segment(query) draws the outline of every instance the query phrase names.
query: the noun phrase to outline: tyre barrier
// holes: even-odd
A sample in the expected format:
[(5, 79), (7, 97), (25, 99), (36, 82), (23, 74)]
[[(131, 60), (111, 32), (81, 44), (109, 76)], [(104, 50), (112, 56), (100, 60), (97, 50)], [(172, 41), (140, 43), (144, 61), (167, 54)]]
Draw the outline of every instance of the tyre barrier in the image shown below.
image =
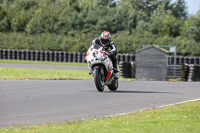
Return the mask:
[(86, 54), (87, 53), (83, 53), (82, 60), (83, 64), (84, 63), (88, 62), (85, 60)]
[[(29, 50), (20, 50), (4, 49), (0, 49), (0, 59), (4, 59), (19, 60), (24, 60), (39, 61), (43, 61), (62, 62), (75, 62), (86, 63), (85, 57), (86, 55), (86, 53), (78, 53), (59, 51), (47, 51)], [(179, 65), (183, 64), (184, 63), (198, 65), (200, 65), (200, 57), (187, 57), (179, 56), (181, 57), (176, 57), (176, 64)], [(133, 54), (118, 54), (117, 57), (118, 64), (120, 62), (132, 62), (136, 61), (135, 55)], [(169, 56), (168, 59), (168, 64), (174, 64), (174, 58), (173, 56)]]
[(68, 62), (68, 55), (69, 53), (68, 52), (64, 52), (64, 58), (63, 56), (64, 60), (62, 61), (67, 62)]
[(68, 62), (73, 62), (73, 53), (71, 52), (69, 52), (68, 57)]
[(189, 71), (189, 65), (187, 64), (182, 64), (181, 78), (181, 81), (188, 81)]
[(189, 82), (196, 81), (200, 81), (200, 65), (196, 65), (192, 64), (193, 65), (189, 65), (189, 69), (188, 80)]
[(130, 62), (119, 62), (119, 64), (120, 74), (119, 72), (120, 77), (127, 78), (131, 78), (132, 76), (132, 67)]
[(78, 53), (73, 53), (73, 62), (77, 62), (78, 61), (77, 57), (78, 59)]
[(118, 64), (120, 62), (134, 62), (135, 60), (135, 55), (134, 54), (130, 55), (132, 54), (118, 54), (117, 57)]
[(78, 52), (77, 58), (77, 62), (82, 63), (83, 58), (83, 54), (79, 53)]
[(190, 57), (189, 58), (189, 63), (187, 64), (194, 64), (194, 58)]
[[(190, 64), (184, 63), (180, 65), (176, 65), (176, 76), (175, 78), (181, 78), (181, 81), (190, 81), (188, 82), (195, 81), (200, 81), (200, 65)], [(167, 78), (174, 78), (174, 67), (173, 65), (168, 65), (167, 72)]]
[(184, 64), (184, 57), (179, 57), (180, 59), (180, 64)]
[(189, 58), (187, 57), (185, 58), (184, 59), (184, 63), (189, 64)]
[(49, 61), (50, 59), (49, 52), (47, 51), (44, 52), (44, 57), (45, 61)]
[[(185, 57), (179, 56), (181, 57), (176, 57), (176, 64), (179, 65), (183, 64), (183, 63), (187, 64), (191, 64), (200, 65), (200, 57)], [(168, 64), (174, 64), (174, 57), (173, 56), (169, 56), (168, 59)]]
[(194, 64), (199, 65), (200, 65), (200, 58), (198, 57), (197, 56), (194, 60)]

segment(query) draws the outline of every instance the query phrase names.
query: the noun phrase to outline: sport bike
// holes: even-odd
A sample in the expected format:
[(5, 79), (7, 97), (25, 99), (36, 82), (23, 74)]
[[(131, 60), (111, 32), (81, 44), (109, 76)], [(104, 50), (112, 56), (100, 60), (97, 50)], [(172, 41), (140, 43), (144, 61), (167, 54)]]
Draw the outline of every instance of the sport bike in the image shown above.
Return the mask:
[(92, 44), (89, 49), (88, 48), (87, 54), (85, 58), (87, 62), (90, 73), (88, 74), (92, 74), (94, 78), (94, 80), (96, 87), (99, 92), (103, 92), (104, 91), (104, 87), (106, 86), (112, 91), (116, 91), (118, 87), (118, 74), (116, 73), (114, 73), (112, 61), (109, 56), (109, 53), (105, 51), (103, 47), (100, 45), (96, 44)]

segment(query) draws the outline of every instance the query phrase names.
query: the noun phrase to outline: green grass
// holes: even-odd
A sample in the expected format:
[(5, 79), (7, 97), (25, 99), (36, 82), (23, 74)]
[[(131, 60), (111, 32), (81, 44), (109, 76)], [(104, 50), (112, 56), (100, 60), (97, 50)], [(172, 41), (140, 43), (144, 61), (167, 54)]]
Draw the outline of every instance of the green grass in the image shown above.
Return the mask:
[(61, 62), (49, 62), (45, 61), (47, 62), (43, 61), (31, 61), (17, 60), (4, 60), (0, 59), (0, 63), (7, 63), (22, 64), (38, 64), (53, 65), (61, 65), (76, 66), (87, 66), (87, 63), (75, 63)]
[(190, 102), (182, 104), (172, 105), (160, 108), (143, 111), (139, 111), (135, 112), (125, 115), (121, 116), (117, 116), (98, 118), (92, 118), (84, 120), (78, 120), (74, 121), (66, 122), (51, 124), (44, 123), (40, 125), (28, 126), (13, 127), (5, 128), (0, 128), (0, 132), (15, 133), (17, 132), (22, 133), (134, 133), (132, 132), (139, 133), (200, 133), (200, 101), (196, 101), (194, 102)]
[(77, 70), (59, 69), (46, 69), (28, 68), (18, 68), (4, 67), (0, 67), (0, 79), (4, 79), (5, 80), (10, 79), (8, 80), (13, 79), (24, 80), (28, 79), (33, 80), (90, 80), (94, 78), (88, 74), (89, 72), (89, 70)]
[[(30, 68), (20, 68), (4, 67), (0, 67), (0, 80), (93, 80), (93, 76), (91, 75), (89, 75), (89, 70), (80, 70), (62, 69), (48, 69)], [(118, 80), (122, 80), (131, 81), (136, 79), (134, 79), (118, 78), (120, 79)]]
[[(89, 71), (90, 70), (77, 70), (59, 69), (46, 69), (28, 68), (18, 68), (4, 67), (0, 67), (0, 79), (15, 79), (24, 80), (28, 79), (33, 80), (89, 80), (93, 77), (88, 75)], [(35, 61), (31, 61), (13, 60), (0, 60), (0, 63), (7, 63), (26, 64), (36, 64), (55, 65), (61, 65), (80, 66), (87, 66), (87, 64), (85, 63), (72, 63), (54, 62), (49, 62)]]
[[(0, 80), (3, 79), (15, 79), (24, 80), (28, 79), (33, 80), (93, 80), (93, 78), (90, 74), (89, 76), (89, 70), (78, 70), (60, 69), (51, 69), (25, 68), (18, 68), (4, 67), (0, 67)], [(0, 63), (7, 63), (26, 64), (37, 64), (56, 65), (61, 65), (80, 66), (87, 66), (87, 64), (85, 63), (68, 63), (54, 62), (50, 62), (32, 61), (12, 60), (0, 60)], [(136, 79), (131, 79), (121, 78), (118, 80), (122, 80), (131, 81)]]

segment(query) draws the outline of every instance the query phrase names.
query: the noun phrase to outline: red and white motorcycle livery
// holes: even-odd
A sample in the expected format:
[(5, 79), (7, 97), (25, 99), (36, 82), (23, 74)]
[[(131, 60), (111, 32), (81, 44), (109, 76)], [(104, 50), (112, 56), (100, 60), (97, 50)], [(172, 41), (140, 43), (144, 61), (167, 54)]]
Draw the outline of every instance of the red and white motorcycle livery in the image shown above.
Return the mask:
[(112, 61), (106, 53), (106, 51), (104, 51), (103, 47), (97, 44), (92, 44), (88, 50), (87, 53), (86, 58), (90, 72), (90, 74), (92, 74), (93, 75), (95, 84), (98, 91), (101, 92), (105, 89), (104, 88), (105, 85), (108, 86), (109, 90), (114, 91), (116, 91), (118, 87), (118, 74), (116, 73), (114, 73)]

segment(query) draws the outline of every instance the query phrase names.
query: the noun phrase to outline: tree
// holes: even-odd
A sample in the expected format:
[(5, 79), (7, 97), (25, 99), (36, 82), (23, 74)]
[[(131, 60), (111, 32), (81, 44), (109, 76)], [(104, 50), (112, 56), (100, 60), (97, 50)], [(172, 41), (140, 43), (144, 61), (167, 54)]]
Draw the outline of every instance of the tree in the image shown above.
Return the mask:
[(184, 26), (182, 28), (182, 33), (183, 31), (182, 35), (183, 34), (190, 38), (193, 38), (195, 41), (200, 42), (200, 9), (195, 17), (189, 18), (189, 20), (185, 22)]
[(34, 15), (29, 22), (26, 27), (26, 32), (30, 33), (28, 34), (45, 33), (56, 33), (57, 23), (59, 19), (60, 10), (59, 5), (54, 4), (56, 3), (52, 3), (49, 5), (48, 6), (45, 2), (40, 8), (35, 11)]
[(169, 13), (167, 14), (166, 15), (162, 23), (164, 23), (161, 25), (163, 26), (159, 28), (159, 32), (161, 33), (158, 33), (162, 35), (177, 36), (176, 34), (176, 30), (178, 25), (178, 21), (177, 20), (172, 14)]
[(191, 17), (186, 20), (185, 21), (181, 28), (180, 35), (183, 37), (187, 37), (187, 33), (188, 35), (187, 31), (188, 27), (190, 26), (190, 24), (191, 26), (194, 20), (194, 17)]
[(172, 4), (172, 9), (171, 9), (173, 16), (175, 16), (177, 18), (181, 18), (182, 17), (186, 18), (187, 16), (187, 10), (186, 12), (187, 8), (185, 0), (178, 0), (178, 1)]
[(75, 11), (80, 12), (81, 10), (79, 4), (79, 0), (69, 0), (69, 4)]
[(165, 18), (166, 13), (165, 12), (164, 5), (161, 5), (155, 10), (154, 11), (150, 18), (151, 23), (150, 26), (150, 31), (154, 34), (159, 34), (160, 31), (159, 31), (163, 25), (163, 22)]

